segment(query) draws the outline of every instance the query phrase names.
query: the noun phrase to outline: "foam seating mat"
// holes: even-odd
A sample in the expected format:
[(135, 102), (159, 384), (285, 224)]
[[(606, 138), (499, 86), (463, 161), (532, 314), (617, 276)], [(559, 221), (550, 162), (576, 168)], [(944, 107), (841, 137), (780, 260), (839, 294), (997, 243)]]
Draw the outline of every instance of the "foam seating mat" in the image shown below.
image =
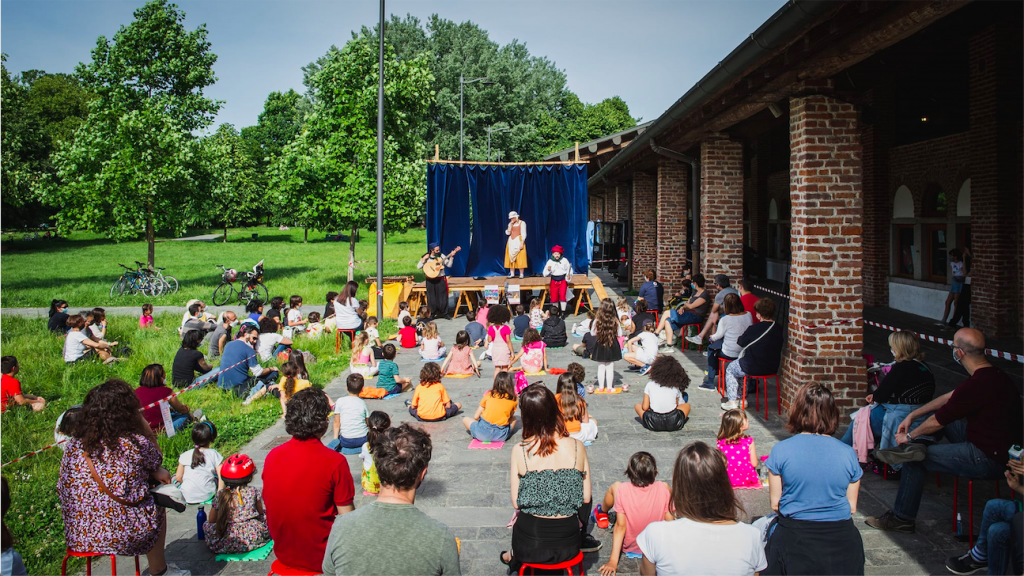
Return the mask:
[(476, 374), (446, 374), (442, 377), (447, 378), (468, 378), (475, 375)]
[(218, 554), (214, 557), (216, 561), (260, 561), (265, 560), (273, 549), (274, 543), (272, 540), (263, 546), (248, 552), (228, 554)]
[(503, 448), (505, 441), (482, 442), (474, 438), (469, 444), (468, 449), (491, 450), (497, 450)]

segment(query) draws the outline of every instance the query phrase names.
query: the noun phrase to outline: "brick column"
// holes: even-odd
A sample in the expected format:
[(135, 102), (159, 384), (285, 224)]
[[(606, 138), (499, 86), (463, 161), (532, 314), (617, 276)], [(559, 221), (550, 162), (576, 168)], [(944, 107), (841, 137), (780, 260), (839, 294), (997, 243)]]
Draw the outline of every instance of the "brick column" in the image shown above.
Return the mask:
[(631, 217), (631, 190), (626, 184), (618, 184), (616, 187), (617, 193), (616, 197), (615, 216), (616, 221), (629, 220)]
[(655, 177), (643, 172), (634, 172), (633, 177), (632, 204), (631, 210), (632, 216), (632, 256), (634, 260), (632, 264), (630, 281), (631, 288), (639, 288), (645, 280), (642, 273), (645, 268), (657, 266), (657, 245), (659, 239), (657, 233), (657, 191)]
[(701, 144), (701, 168), (702, 172), (701, 191), (700, 237), (702, 257), (700, 263), (702, 271), (711, 287), (715, 274), (724, 273), (735, 283), (743, 274), (742, 223), (743, 185), (742, 144), (730, 140), (724, 134), (713, 134)]
[[(821, 383), (831, 388), (842, 413), (854, 411), (854, 401), (866, 392), (866, 377), (863, 359), (862, 294), (862, 153), (857, 124), (857, 112), (854, 106), (827, 96), (814, 95), (790, 99), (790, 185), (792, 240), (792, 259), (789, 291), (790, 297), (789, 336), (783, 359), (783, 404), (788, 407), (797, 388), (807, 383)], [(832, 321), (852, 321), (848, 324), (809, 329), (807, 325), (818, 325)]]
[[(678, 290), (681, 286), (680, 279), (682, 270), (687, 267), (686, 259), (687, 251), (687, 222), (686, 217), (689, 200), (688, 188), (689, 166), (667, 158), (661, 158), (658, 164), (657, 189), (657, 265), (656, 269), (657, 277), (665, 286), (666, 295)], [(642, 269), (646, 270), (649, 266), (643, 264)]]
[(866, 95), (867, 104), (871, 106), (874, 118), (872, 122), (861, 127), (863, 154), (863, 200), (864, 306), (889, 306), (888, 279), (890, 269), (892, 234), (892, 198), (895, 192), (890, 185), (890, 155), (894, 134), (894, 108), (891, 79), (868, 91)]

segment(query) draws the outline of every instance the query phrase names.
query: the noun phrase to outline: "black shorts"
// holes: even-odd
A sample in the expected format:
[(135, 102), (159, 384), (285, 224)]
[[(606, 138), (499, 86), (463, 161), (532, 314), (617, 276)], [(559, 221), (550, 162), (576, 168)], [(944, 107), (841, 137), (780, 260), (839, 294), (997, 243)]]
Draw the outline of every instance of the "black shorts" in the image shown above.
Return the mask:
[(677, 431), (682, 429), (685, 425), (688, 419), (682, 411), (677, 408), (667, 413), (659, 413), (649, 409), (645, 411), (641, 419), (642, 424), (646, 429), (657, 432), (664, 431)]

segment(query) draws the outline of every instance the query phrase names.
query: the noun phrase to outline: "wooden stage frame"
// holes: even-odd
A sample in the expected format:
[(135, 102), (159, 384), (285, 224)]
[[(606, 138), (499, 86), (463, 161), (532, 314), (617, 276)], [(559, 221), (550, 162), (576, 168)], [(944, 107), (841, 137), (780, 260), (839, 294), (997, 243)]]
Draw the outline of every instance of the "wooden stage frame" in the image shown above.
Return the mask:
[[(521, 278), (510, 278), (503, 276), (495, 276), (479, 279), (468, 277), (448, 277), (448, 292), (460, 292), (452, 317), (456, 317), (463, 305), (470, 309), (476, 309), (478, 301), (477, 293), (483, 292), (485, 286), (497, 286), (504, 302), (505, 284), (518, 285), (521, 290), (541, 290), (541, 307), (545, 304), (550, 284), (550, 278), (539, 276)], [(568, 287), (576, 292), (574, 296), (575, 306), (574, 315), (578, 315), (585, 298), (589, 309), (595, 309), (590, 293), (592, 291), (599, 302), (608, 296), (601, 280), (595, 276), (591, 277), (583, 274), (574, 274), (572, 281), (568, 282)], [(411, 283), (411, 288), (405, 296), (410, 305), (410, 310), (414, 315), (419, 306), (426, 304), (425, 282)], [(523, 307), (528, 307), (529, 302), (525, 302)], [(505, 302), (506, 306), (511, 307)]]

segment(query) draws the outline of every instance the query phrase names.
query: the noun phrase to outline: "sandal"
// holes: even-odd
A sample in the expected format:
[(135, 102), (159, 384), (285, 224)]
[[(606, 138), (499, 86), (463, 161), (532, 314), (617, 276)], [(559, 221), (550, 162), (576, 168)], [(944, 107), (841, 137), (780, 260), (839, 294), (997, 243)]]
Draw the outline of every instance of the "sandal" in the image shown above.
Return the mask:
[[(501, 551), (499, 554), (499, 559), (500, 563), (507, 566), (507, 575), (511, 575), (513, 571), (511, 565), (511, 551)], [(509, 561), (504, 560), (504, 556), (507, 552), (510, 557)]]

